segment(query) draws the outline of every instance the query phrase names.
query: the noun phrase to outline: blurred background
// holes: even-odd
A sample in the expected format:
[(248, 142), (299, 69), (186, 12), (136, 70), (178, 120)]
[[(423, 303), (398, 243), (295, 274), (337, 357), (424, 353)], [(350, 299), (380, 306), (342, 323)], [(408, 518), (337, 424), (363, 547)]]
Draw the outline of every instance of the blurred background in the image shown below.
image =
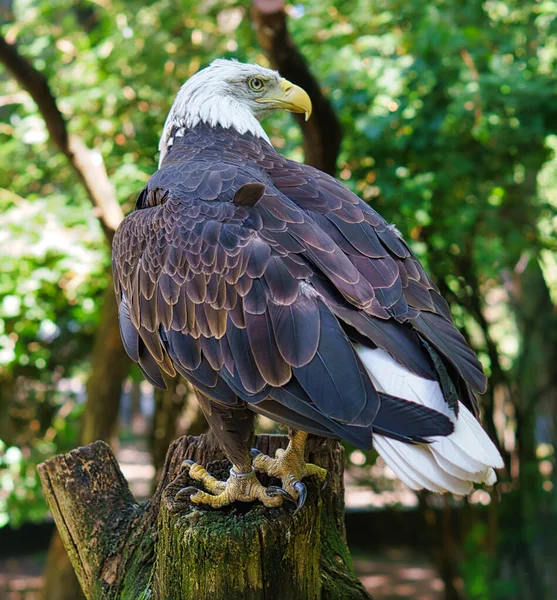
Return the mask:
[[(557, 5), (554, 0), (316, 0), (284, 5), (281, 0), (234, 1), (196, 0), (2, 0), (0, 7), (0, 405), (0, 599), (78, 600), (81, 596), (42, 496), (35, 465), (54, 455), (100, 438), (111, 443), (138, 500), (150, 495), (170, 441), (186, 432), (199, 433), (207, 427), (185, 383), (177, 381), (166, 393), (155, 392), (126, 358), (120, 342), (110, 271), (110, 242), (114, 229), (156, 167), (157, 146), (165, 116), (181, 83), (215, 57), (231, 57), (279, 67), (284, 75), (307, 89), (318, 86), (315, 116), (304, 129), (288, 114), (274, 115), (265, 125), (276, 148), (291, 158), (307, 161), (335, 174), (401, 230), (450, 303), (455, 321), (480, 357), (491, 383), (482, 401), (483, 423), (504, 454), (506, 467), (494, 489), (478, 489), (467, 498), (412, 493), (373, 454), (347, 447), (347, 528), (356, 571), (375, 599), (548, 599), (557, 597), (557, 497), (554, 450), (557, 439), (557, 77)], [(272, 431), (273, 423), (261, 421), (262, 430)]]

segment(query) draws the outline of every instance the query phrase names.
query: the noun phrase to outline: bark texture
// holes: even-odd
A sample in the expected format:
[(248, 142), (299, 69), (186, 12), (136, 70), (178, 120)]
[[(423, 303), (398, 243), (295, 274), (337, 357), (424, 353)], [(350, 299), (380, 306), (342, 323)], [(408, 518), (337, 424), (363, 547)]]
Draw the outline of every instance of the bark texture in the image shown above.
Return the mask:
[(307, 123), (302, 115), (294, 115), (302, 130), (303, 136), (304, 162), (330, 174), (334, 174), (342, 136), (340, 124), (332, 107), (309, 68), (304, 58), (289, 34), (283, 0), (254, 0), (252, 4), (252, 17), (256, 30), (258, 41), (273, 68), (278, 70), (283, 77), (300, 86), (309, 94), (314, 109), (311, 117)]
[(155, 469), (155, 486), (158, 482), (168, 448), (173, 441), (185, 433), (184, 429), (179, 432), (180, 418), (186, 407), (191, 393), (189, 385), (182, 379), (177, 377), (167, 382), (167, 390), (155, 389), (154, 394), (155, 406), (153, 416), (153, 421), (150, 444), (151, 455)]
[(80, 444), (86, 444), (99, 440), (111, 441), (116, 438), (121, 390), (129, 369), (130, 362), (123, 349), (118, 324), (118, 309), (112, 283), (112, 277), (109, 276), (107, 286), (104, 292), (100, 326), (96, 334), (92, 355), (92, 362), (91, 373), (87, 385), (87, 398), (81, 423)]
[[(236, 504), (224, 510), (212, 510), (194, 506), (187, 500), (176, 502), (173, 496), (181, 487), (195, 483), (181, 467), (183, 460), (189, 458), (207, 465), (212, 475), (225, 479), (231, 466), (210, 434), (197, 437), (183, 437), (172, 444), (168, 452), (160, 483), (151, 501), (141, 508), (135, 501), (109, 447), (100, 441), (45, 462), (39, 469), (45, 495), (85, 595), (90, 600), (104, 599), (209, 600), (231, 599), (254, 600), (288, 599), (297, 600), (363, 600), (370, 598), (353, 573), (345, 536), (343, 513), (343, 449), (334, 442), (315, 439), (309, 441), (309, 459), (329, 470), (328, 486), (323, 491), (312, 479), (308, 480), (308, 501), (301, 512), (292, 517), (293, 505), (269, 510), (258, 504)], [(270, 454), (287, 444), (287, 436), (265, 435), (257, 438), (257, 448)]]

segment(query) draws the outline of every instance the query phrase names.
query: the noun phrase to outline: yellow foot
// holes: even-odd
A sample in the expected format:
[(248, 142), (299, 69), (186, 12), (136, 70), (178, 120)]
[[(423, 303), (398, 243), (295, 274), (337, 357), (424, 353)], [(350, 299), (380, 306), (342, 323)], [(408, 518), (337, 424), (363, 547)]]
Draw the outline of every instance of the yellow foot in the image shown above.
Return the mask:
[(282, 505), (284, 499), (295, 501), (286, 491), (274, 486), (265, 487), (258, 481), (253, 468), (251, 472), (238, 474), (231, 468), (230, 475), (227, 481), (220, 481), (208, 473), (205, 468), (191, 460), (185, 460), (181, 466), (189, 468), (189, 474), (191, 478), (202, 482), (204, 486), (211, 494), (192, 486), (184, 488), (177, 492), (175, 498), (181, 498), (189, 496), (191, 501), (196, 504), (205, 504), (215, 508), (220, 508), (236, 501), (249, 502), (260, 500), (266, 507), (276, 507)]
[(306, 485), (302, 483), (302, 478), (314, 476), (321, 482), (325, 482), (327, 475), (327, 471), (319, 466), (309, 463), (305, 463), (303, 456), (303, 446), (301, 451), (297, 450), (291, 443), (286, 450), (282, 449), (277, 449), (274, 459), (254, 448), (250, 451), (254, 458), (252, 463), (255, 470), (260, 472), (264, 472), (273, 477), (281, 478), (282, 484), (282, 488), (291, 496), (297, 499), (297, 507), (294, 513), (298, 512), (305, 502), (307, 495)]

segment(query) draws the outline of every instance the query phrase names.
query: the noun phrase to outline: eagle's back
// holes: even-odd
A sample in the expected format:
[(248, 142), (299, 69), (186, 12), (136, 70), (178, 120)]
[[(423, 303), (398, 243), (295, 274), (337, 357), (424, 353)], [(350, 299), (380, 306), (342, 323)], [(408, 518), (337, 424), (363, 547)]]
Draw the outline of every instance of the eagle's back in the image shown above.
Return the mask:
[[(447, 451), (458, 469), (483, 473), (494, 460), (489, 440), (468, 410), (475, 410), (474, 392), (486, 389), (481, 365), (452, 322), (447, 305), (396, 229), (335, 179), (315, 169), (285, 159), (261, 138), (203, 125), (190, 130), (175, 130), (165, 159), (138, 199), (137, 210), (125, 219), (114, 239), (113, 261), (122, 335), (127, 352), (155, 385), (164, 385), (160, 370), (181, 374), (213, 401), (230, 404), (242, 403), (281, 422), (315, 433), (345, 439), (361, 447), (371, 447), (373, 432), (376, 444), (388, 462), (399, 456), (408, 472), (408, 459), (396, 444), (427, 442), (428, 436), (480, 442), (487, 456), (464, 468), (452, 443)], [(463, 492), (459, 477), (442, 467), (445, 488)], [(451, 436), (459, 411), (469, 433)], [(436, 462), (435, 452), (422, 450), (421, 459)], [(406, 483), (425, 485), (407, 473)], [(428, 480), (430, 490), (441, 485)]]

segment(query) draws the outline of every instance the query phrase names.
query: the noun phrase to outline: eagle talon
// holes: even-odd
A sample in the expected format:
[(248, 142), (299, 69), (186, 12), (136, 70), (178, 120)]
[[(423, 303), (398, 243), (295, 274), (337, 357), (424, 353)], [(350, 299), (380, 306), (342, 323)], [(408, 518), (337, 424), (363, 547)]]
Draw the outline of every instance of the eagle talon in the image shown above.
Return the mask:
[(192, 503), (206, 505), (216, 508), (220, 508), (231, 504), (236, 501), (251, 502), (258, 500), (268, 507), (278, 507), (286, 500), (296, 503), (295, 498), (285, 490), (276, 486), (264, 487), (258, 480), (253, 469), (247, 472), (239, 472), (233, 467), (230, 471), (230, 477), (225, 481), (220, 481), (207, 472), (205, 468), (191, 460), (186, 460), (181, 464), (189, 469), (189, 477), (202, 482), (206, 491), (193, 486), (188, 486), (181, 489), (175, 494), (175, 499), (180, 500), (188, 497)]
[(298, 494), (297, 506), (293, 514), (294, 516), (302, 508), (305, 503), (307, 496), (307, 489), (304, 483), (297, 481), (292, 486)]
[(179, 490), (175, 495), (176, 500), (193, 495), (200, 491), (199, 489), (193, 486), (189, 486)]
[(287, 449), (276, 449), (275, 458), (266, 455), (257, 449), (252, 448), (251, 453), (253, 460), (252, 465), (255, 470), (266, 473), (270, 476), (280, 478), (282, 482), (282, 488), (288, 492), (291, 498), (295, 498), (296, 508), (293, 514), (297, 513), (305, 504), (307, 497), (307, 486), (301, 481), (306, 477), (316, 477), (320, 482), (326, 481), (327, 471), (315, 465), (304, 462), (304, 447), (307, 433), (293, 431), (290, 435), (290, 441)]
[(282, 496), (284, 499), (296, 504), (297, 502), (295, 498), (289, 493), (284, 489), (277, 486), (268, 486), (265, 493), (270, 497)]

